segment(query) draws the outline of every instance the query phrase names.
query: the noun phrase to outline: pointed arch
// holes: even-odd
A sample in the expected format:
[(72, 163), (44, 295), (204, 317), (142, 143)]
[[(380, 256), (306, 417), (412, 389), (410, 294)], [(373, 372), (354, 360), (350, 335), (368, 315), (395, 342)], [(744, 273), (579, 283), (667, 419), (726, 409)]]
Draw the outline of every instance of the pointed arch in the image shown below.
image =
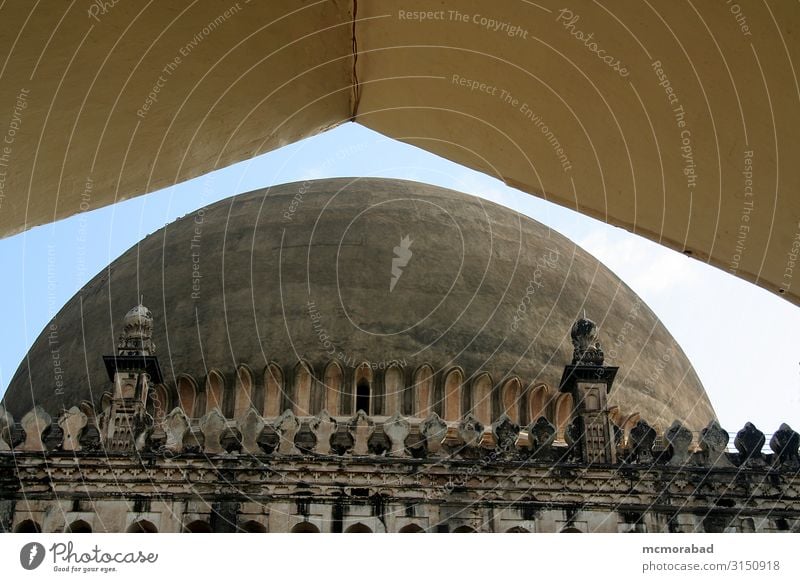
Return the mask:
[(548, 419), (547, 408), (550, 397), (550, 387), (543, 383), (530, 386), (528, 393), (528, 422), (534, 422), (540, 417), (544, 417)]
[(342, 390), (344, 374), (341, 365), (336, 361), (331, 361), (326, 367), (324, 374), (323, 381), (325, 398), (323, 407), (331, 416), (335, 416), (339, 414), (339, 403), (342, 396)]
[(282, 405), (284, 397), (284, 377), (282, 369), (276, 363), (269, 363), (264, 372), (265, 396), (264, 400), (263, 417), (272, 418), (279, 416), (282, 411)]
[(300, 522), (295, 525), (291, 528), (290, 533), (320, 533), (319, 528), (313, 524), (309, 522)]
[(300, 361), (295, 367), (293, 377), (293, 389), (292, 393), (293, 405), (293, 410), (296, 416), (309, 416), (311, 408), (312, 387), (314, 379), (312, 368), (306, 361)]
[(14, 530), (17, 533), (41, 533), (41, 526), (36, 522), (30, 519), (26, 519), (19, 523)]
[(513, 377), (505, 382), (501, 390), (501, 404), (502, 412), (506, 414), (514, 423), (520, 423), (521, 395), (521, 383), (518, 377)]
[(193, 418), (201, 415), (197, 409), (197, 383), (190, 375), (182, 374), (177, 377), (177, 393), (178, 403), (188, 418)]
[(235, 400), (233, 416), (240, 419), (249, 409), (253, 404), (253, 387), (254, 385), (252, 373), (247, 365), (241, 364), (237, 367), (236, 374), (236, 384), (234, 396)]
[(196, 520), (184, 526), (183, 533), (212, 533), (212, 529), (210, 525), (207, 521), (203, 520)]
[(356, 413), (361, 409), (368, 415), (372, 414), (372, 400), (373, 372), (369, 364), (365, 362), (358, 366), (355, 372), (355, 384), (354, 405), (353, 409)]
[(565, 431), (571, 420), (573, 409), (573, 396), (569, 393), (562, 393), (556, 400), (555, 409), (556, 441), (565, 442)]
[(345, 531), (345, 533), (372, 533), (372, 530), (366, 525), (360, 522), (358, 522), (349, 526)]
[(412, 413), (421, 418), (426, 418), (433, 409), (432, 405), (433, 397), (433, 385), (434, 373), (432, 368), (429, 364), (424, 364), (415, 371), (412, 388), (413, 392), (413, 409)]
[(424, 533), (425, 530), (419, 525), (415, 523), (410, 523), (400, 529), (397, 533)]
[(491, 376), (486, 372), (482, 372), (478, 377), (474, 379), (472, 386), (472, 413), (479, 422), (486, 426), (490, 425), (493, 419), (492, 408), (492, 394), (493, 384)]
[(396, 413), (402, 413), (402, 398), (404, 390), (404, 377), (403, 370), (398, 363), (392, 363), (386, 370), (384, 375), (385, 399), (385, 406), (384, 415), (391, 416)]
[(461, 408), (462, 398), (461, 394), (464, 375), (460, 368), (454, 368), (447, 373), (444, 380), (443, 401), (443, 420), (454, 421), (460, 420), (462, 416), (462, 412)]
[(207, 376), (205, 389), (206, 399), (205, 413), (211, 412), (214, 408), (218, 408), (224, 414), (223, 402), (225, 385), (223, 376), (218, 370), (210, 370)]

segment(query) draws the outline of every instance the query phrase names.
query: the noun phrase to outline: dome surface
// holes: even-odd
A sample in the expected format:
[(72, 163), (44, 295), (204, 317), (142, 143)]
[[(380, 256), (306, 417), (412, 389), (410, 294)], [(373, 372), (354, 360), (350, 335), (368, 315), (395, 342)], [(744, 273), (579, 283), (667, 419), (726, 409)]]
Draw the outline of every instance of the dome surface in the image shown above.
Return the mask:
[[(396, 361), (409, 371), (428, 363), (437, 375), (459, 366), (467, 383), (487, 371), (495, 387), (516, 376), (524, 387), (541, 382), (557, 391), (564, 367), (572, 361), (571, 327), (584, 314), (595, 322), (607, 365), (620, 367), (609, 400), (626, 414), (637, 412), (649, 422), (665, 428), (678, 418), (697, 431), (715, 416), (704, 389), (683, 351), (655, 315), (629, 287), (588, 253), (550, 228), (501, 206), (462, 193), (407, 181), (353, 178), (287, 184), (232, 197), (189, 214), (145, 238), (104, 269), (66, 304), (35, 342), (10, 383), (3, 403), (18, 418), (36, 403), (55, 413), (84, 399), (98, 402), (111, 385), (101, 356), (116, 354), (117, 339), (127, 319), (150, 316), (139, 310), (140, 296), (152, 313), (152, 333), (165, 384), (173, 389), (180, 374), (190, 375), (201, 385), (212, 369), (221, 370), (226, 383), (236, 383), (236, 367), (245, 364), (262, 383), (265, 366), (274, 361), (289, 375), (300, 360), (307, 361), (320, 379), (326, 363), (336, 359), (344, 368), (366, 362), (377, 371)], [(53, 359), (49, 333), (56, 328), (59, 360)]]

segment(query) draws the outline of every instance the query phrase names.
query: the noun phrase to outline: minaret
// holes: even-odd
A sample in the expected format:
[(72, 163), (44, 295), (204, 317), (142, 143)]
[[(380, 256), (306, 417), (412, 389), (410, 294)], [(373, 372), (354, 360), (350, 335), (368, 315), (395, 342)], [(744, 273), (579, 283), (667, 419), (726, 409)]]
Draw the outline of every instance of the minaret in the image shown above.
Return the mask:
[(597, 325), (586, 317), (584, 312), (584, 317), (576, 321), (571, 330), (571, 335), (574, 351), (571, 365), (565, 366), (559, 390), (572, 394), (574, 405), (571, 421), (577, 425), (580, 436), (582, 460), (588, 463), (616, 463), (616, 450), (613, 430), (608, 411), (607, 398), (619, 367), (604, 366), (604, 355), (597, 339)]
[(131, 451), (134, 447), (134, 441), (139, 427), (144, 425), (147, 399), (152, 386), (162, 381), (161, 373), (152, 339), (153, 318), (150, 310), (140, 303), (126, 314), (123, 321), (123, 333), (119, 336), (116, 356), (103, 356), (109, 378), (113, 384), (113, 396), (106, 429), (106, 446), (109, 451)]

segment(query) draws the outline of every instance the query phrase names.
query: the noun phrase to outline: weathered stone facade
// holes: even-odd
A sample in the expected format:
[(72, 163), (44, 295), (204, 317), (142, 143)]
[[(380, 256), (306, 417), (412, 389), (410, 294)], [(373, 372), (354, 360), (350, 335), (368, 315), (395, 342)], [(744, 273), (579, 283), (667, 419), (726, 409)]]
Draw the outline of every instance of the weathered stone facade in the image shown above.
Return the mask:
[[(158, 395), (153, 380), (161, 373), (149, 343), (150, 313), (140, 305), (128, 314), (116, 357), (106, 357), (115, 392), (102, 412), (96, 413), (88, 402), (65, 411), (57, 421), (38, 406), (17, 422), (0, 407), (0, 528), (7, 531), (272, 532), (585, 532), (800, 531), (800, 436), (785, 424), (771, 437), (771, 454), (763, 455), (764, 434), (749, 422), (735, 437), (736, 453), (726, 451), (729, 435), (713, 420), (693, 444), (692, 433), (677, 421), (661, 436), (642, 419), (632, 426), (616, 424), (606, 402), (617, 369), (605, 366), (598, 343), (590, 365), (577, 357), (566, 368), (559, 390), (571, 407), (555, 427), (546, 411), (524, 427), (504, 413), (486, 425), (469, 412), (458, 421), (444, 421), (433, 411), (426, 418), (367, 414), (361, 409), (353, 416), (297, 415), (289, 408), (276, 417), (262, 417), (253, 406), (228, 419), (215, 407), (198, 419), (191, 419), (180, 406), (154, 418)], [(584, 318), (572, 329), (576, 353), (595, 326)]]

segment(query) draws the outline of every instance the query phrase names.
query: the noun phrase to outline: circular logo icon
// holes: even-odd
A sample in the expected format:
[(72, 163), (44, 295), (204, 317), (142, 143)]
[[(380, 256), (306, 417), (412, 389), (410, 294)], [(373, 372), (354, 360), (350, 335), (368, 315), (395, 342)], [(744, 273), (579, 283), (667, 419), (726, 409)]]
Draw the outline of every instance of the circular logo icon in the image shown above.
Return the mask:
[(27, 570), (33, 570), (40, 566), (45, 557), (45, 549), (43, 545), (37, 542), (30, 542), (23, 546), (20, 552), (20, 562), (23, 568)]

